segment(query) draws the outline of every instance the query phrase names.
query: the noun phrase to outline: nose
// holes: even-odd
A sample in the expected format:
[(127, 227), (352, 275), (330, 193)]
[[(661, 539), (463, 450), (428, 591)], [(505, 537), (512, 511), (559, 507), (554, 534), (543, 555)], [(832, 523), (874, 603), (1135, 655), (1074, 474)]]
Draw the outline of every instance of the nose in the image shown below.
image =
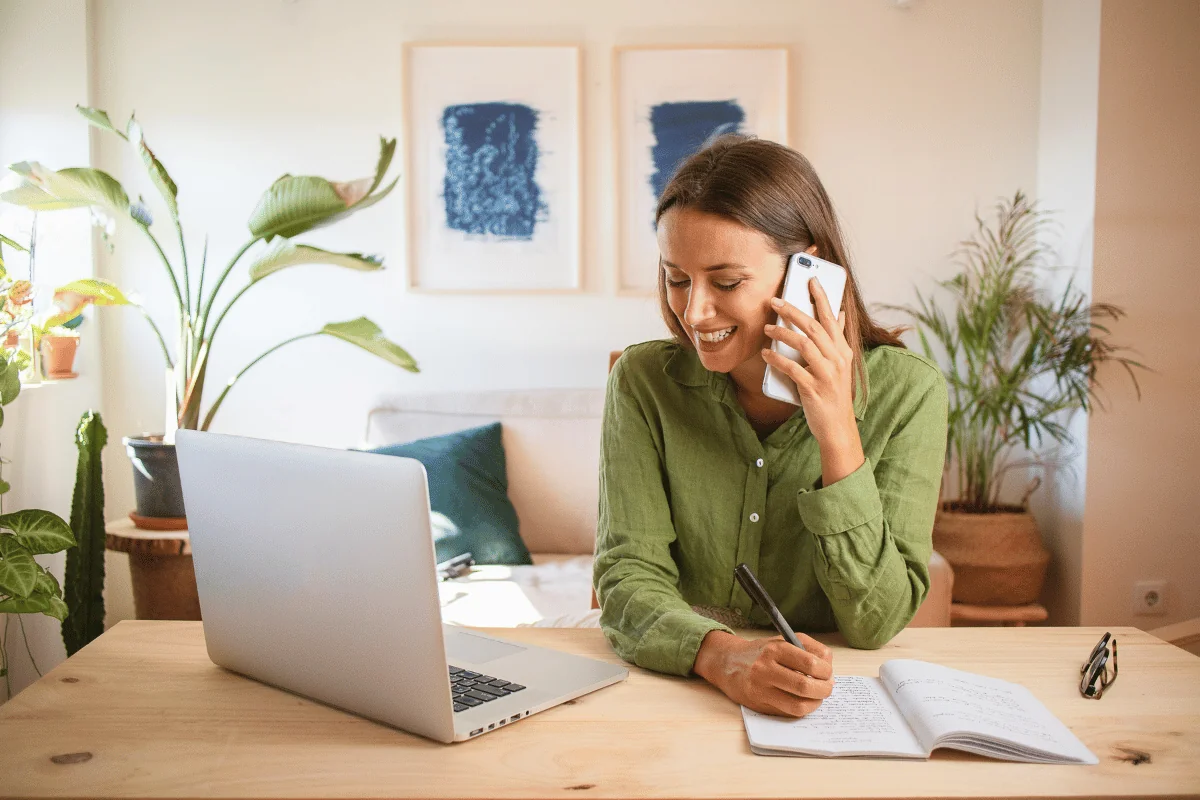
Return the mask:
[(714, 299), (712, 293), (707, 291), (702, 287), (697, 288), (694, 280), (689, 288), (688, 301), (683, 318), (685, 324), (695, 327), (714, 315)]

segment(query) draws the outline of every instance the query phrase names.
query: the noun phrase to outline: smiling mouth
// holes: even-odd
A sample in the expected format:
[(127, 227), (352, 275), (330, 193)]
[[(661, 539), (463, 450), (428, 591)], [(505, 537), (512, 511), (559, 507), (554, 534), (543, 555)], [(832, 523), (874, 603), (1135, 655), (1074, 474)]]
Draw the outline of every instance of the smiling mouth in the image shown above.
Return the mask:
[(708, 343), (718, 343), (727, 339), (736, 331), (737, 326), (732, 326), (724, 329), (708, 333), (696, 331), (696, 336), (700, 341)]

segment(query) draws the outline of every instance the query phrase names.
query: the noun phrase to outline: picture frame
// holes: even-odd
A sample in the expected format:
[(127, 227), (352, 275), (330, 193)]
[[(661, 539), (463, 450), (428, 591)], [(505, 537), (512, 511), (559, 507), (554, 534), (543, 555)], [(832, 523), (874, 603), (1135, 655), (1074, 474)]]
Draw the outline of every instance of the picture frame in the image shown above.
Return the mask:
[(571, 44), (412, 42), (403, 47), (403, 71), (407, 201), (406, 226), (406, 282), (408, 291), (439, 293), (566, 293), (582, 291), (582, 122), (581, 47)]
[(789, 144), (789, 48), (781, 45), (647, 45), (613, 48), (613, 96), (616, 154), (616, 279), (618, 295), (648, 295), (656, 291), (658, 251), (653, 218), (658, 196), (678, 165), (716, 132), (738, 131)]

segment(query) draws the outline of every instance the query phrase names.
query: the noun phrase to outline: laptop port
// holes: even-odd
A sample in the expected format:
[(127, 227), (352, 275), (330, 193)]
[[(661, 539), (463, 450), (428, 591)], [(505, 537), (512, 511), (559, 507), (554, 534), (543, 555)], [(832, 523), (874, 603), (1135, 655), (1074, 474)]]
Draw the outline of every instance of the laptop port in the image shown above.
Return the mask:
[(514, 722), (521, 718), (521, 714), (519, 712), (518, 714), (511, 717), (509, 721)]
[(495, 728), (495, 724), (494, 723), (488, 725), (488, 729), (489, 731), (494, 729)]
[(479, 728), (481, 729), (477, 729), (470, 732), (470, 736), (475, 736), (480, 734), (483, 732), (483, 728)]

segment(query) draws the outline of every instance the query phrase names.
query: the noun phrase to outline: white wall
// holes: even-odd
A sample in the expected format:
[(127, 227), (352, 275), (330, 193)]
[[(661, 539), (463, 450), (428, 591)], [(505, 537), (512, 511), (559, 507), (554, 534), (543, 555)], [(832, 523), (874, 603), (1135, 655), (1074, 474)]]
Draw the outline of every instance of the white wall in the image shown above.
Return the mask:
[[(1054, 213), (1044, 244), (1054, 252), (1052, 263), (1063, 268), (1050, 274), (1048, 283), (1057, 296), (1071, 279), (1077, 289), (1090, 296), (1095, 206), (1097, 114), (1098, 107), (1101, 0), (1051, 0), (1043, 5), (1037, 196), (1043, 210)], [(1042, 599), (1054, 623), (1062, 625), (1079, 624), (1082, 575), (1082, 544), (1087, 458), (1088, 415), (1078, 411), (1069, 422), (1073, 443), (1061, 448), (1047, 470), (1037, 473), (1044, 481), (1029, 501), (1052, 555)]]
[[(87, 101), (87, 35), (85, 0), (6, 0), (0, 7), (0, 165), (24, 159), (64, 166), (89, 164), (88, 134), (73, 110), (74, 103)], [(101, 387), (99, 323), (91, 316), (80, 329), (81, 341), (76, 363), (79, 379), (26, 388), (15, 402), (6, 407), (0, 438), (0, 454), (13, 463), (5, 466), (4, 477), (14, 488), (2, 499), (5, 512), (39, 507), (69, 518), (77, 455), (73, 436), (83, 411), (100, 406)], [(39, 215), (36, 259), (37, 283), (52, 286), (93, 274), (92, 237), (88, 213), (74, 211)], [(0, 631), (7, 630), (13, 692), (19, 691), (38, 677), (33, 664), (44, 672), (65, 658), (60, 622), (44, 615), (0, 615)], [(33, 216), (17, 208), (0, 208), (0, 231), (27, 244)], [(6, 249), (6, 263), (11, 272), (27, 276), (28, 257)], [(38, 556), (38, 561), (62, 580), (65, 554)], [(52, 298), (39, 296), (34, 304), (40, 313)], [(0, 680), (0, 702), (4, 701), (4, 688)]]
[[(1120, 368), (1102, 371), (1109, 408), (1090, 419), (1081, 601), (1082, 622), (1152, 627), (1200, 616), (1200, 539), (1197, 535), (1200, 501), (1196, 447), (1200, 432), (1196, 406), (1200, 391), (1200, 360), (1196, 356), (1196, 299), (1200, 297), (1200, 272), (1195, 268), (1200, 239), (1200, 5), (1192, 0), (1163, 0), (1149, 4), (1103, 3), (1097, 152), (1094, 299), (1117, 304), (1128, 313), (1114, 339), (1135, 349), (1134, 356), (1155, 371), (1141, 374), (1142, 397), (1140, 402)], [(1134, 582), (1148, 579), (1167, 580), (1165, 616), (1134, 616), (1131, 599)]]
[[(611, 48), (619, 43), (778, 43), (792, 48), (792, 142), (812, 159), (845, 218), (868, 301), (909, 301), (913, 285), (949, 275), (948, 253), (969, 229), (976, 206), (1036, 184), (1040, 47), (1039, 2), (977, 3), (924, 0), (903, 11), (882, 0), (839, 2), (777, 0), (731, 7), (727, 2), (488, 2), (212, 2), (189, 4), (96, 1), (96, 102), (119, 120), (135, 108), (152, 145), (174, 176), (196, 256), (204, 233), (210, 235), (210, 260), (219, 265), (247, 238), (245, 221), (263, 188), (285, 171), (346, 179), (370, 173), (377, 135), (402, 136), (400, 46), (403, 41), (580, 42), (584, 46), (585, 294), (565, 297), (453, 297), (406, 294), (403, 288), (403, 192), (340, 225), (305, 238), (317, 244), (385, 254), (390, 269), (373, 275), (346, 274), (324, 266), (294, 270), (250, 291), (229, 319), (213, 354), (210, 396), (230, 373), (285, 336), (365, 313), (416, 355), (424, 371), (413, 377), (331, 341), (312, 340), (279, 352), (247, 375), (223, 406), (215, 430), (336, 446), (354, 445), (363, 430), (365, 410), (380, 391), (491, 387), (600, 386), (609, 350), (664, 334), (652, 299), (615, 297)], [(160, 428), (163, 391), (156, 348), (144, 323), (124, 314), (105, 329), (109, 371), (105, 401), (116, 434)], [(101, 273), (164, 307), (170, 292), (148, 247), (126, 235)], [(113, 448), (106, 463), (111, 513), (132, 506), (131, 481), (123, 455)], [(151, 196), (138, 166), (119, 142), (104, 140), (99, 163)]]

